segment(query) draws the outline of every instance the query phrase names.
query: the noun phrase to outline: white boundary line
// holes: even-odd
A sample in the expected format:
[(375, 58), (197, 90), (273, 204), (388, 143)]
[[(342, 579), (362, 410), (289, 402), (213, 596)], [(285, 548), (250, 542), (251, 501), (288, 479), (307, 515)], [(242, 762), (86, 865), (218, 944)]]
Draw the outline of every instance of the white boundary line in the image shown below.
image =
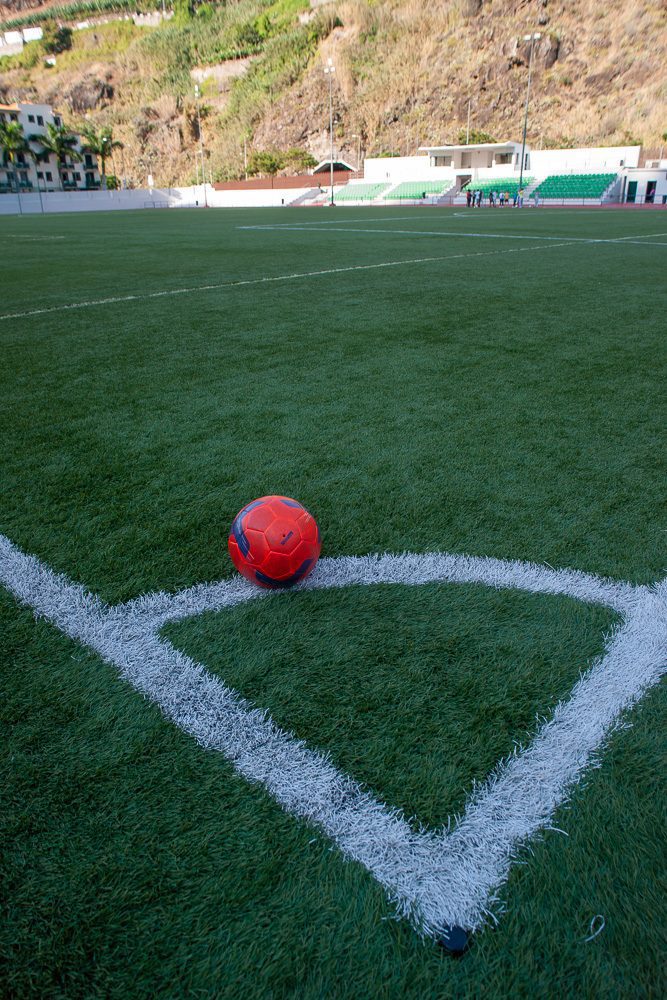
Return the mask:
[(67, 237), (63, 235), (39, 235), (17, 234), (8, 234), (6, 238), (10, 241), (17, 240), (37, 241), (62, 240), (66, 239)]
[[(376, 228), (372, 229), (350, 228), (339, 226), (333, 226), (322, 231), (344, 232), (368, 234), (384, 233), (394, 235), (402, 235), (428, 237), (461, 237), (487, 239), (556, 241), (566, 240), (572, 243), (599, 244), (614, 244), (622, 242), (627, 242), (650, 246), (667, 246), (667, 243), (646, 244), (644, 240), (652, 237), (592, 238), (565, 235), (561, 236), (552, 236), (502, 233), (484, 233), (460, 231), (380, 229)], [(283, 232), (292, 231), (308, 231), (315, 232), (319, 230), (295, 224), (283, 224), (279, 226), (267, 224), (262, 226), (246, 227), (236, 227), (240, 229), (249, 229), (268, 231), (278, 228)]]
[(153, 299), (226, 289), (232, 290), (241, 287), (291, 281), (358, 271), (364, 271), (443, 261), (530, 251), (536, 252), (547, 249), (569, 246), (568, 241), (544, 246), (522, 247), (493, 251), (443, 255), (325, 269), (307, 272), (299, 272), (249, 279), (242, 279), (219, 283), (163, 290), (154, 292), (102, 298), (97, 300), (86, 300), (14, 313), (0, 314), (0, 322), (104, 305)]
[(528, 747), (499, 765), (482, 787), (475, 790), (453, 831), (414, 831), (400, 813), (381, 803), (355, 781), (334, 768), (327, 758), (278, 728), (267, 713), (257, 709), (156, 633), (165, 622), (227, 608), (265, 594), (239, 578), (189, 589), (175, 595), (153, 594), (112, 608), (16, 548), (5, 536), (0, 535), (0, 582), (20, 600), (71, 637), (91, 647), (203, 747), (222, 752), (244, 778), (263, 785), (285, 810), (306, 820), (332, 839), (346, 856), (362, 864), (384, 886), (399, 911), (421, 933), (436, 937), (449, 925), (478, 929), (498, 903), (497, 895), (521, 846), (540, 830), (550, 827), (554, 812), (592, 760), (621, 714), (657, 682), (667, 665), (667, 580), (655, 587), (633, 586), (567, 570), (555, 570), (534, 564), (443, 554), (325, 558), (299, 590), (387, 583), (410, 585), (465, 582), (567, 596), (613, 608), (625, 621), (608, 640), (605, 655), (582, 676), (567, 701), (559, 704)]

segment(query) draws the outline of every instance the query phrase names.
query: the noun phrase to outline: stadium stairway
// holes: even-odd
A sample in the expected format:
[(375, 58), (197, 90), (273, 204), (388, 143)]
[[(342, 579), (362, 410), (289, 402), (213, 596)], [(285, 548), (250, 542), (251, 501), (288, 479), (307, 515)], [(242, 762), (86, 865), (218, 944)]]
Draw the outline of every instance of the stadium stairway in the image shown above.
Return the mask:
[(314, 204), (316, 201), (323, 193), (321, 187), (317, 187), (313, 188), (310, 188), (288, 203), (291, 206)]

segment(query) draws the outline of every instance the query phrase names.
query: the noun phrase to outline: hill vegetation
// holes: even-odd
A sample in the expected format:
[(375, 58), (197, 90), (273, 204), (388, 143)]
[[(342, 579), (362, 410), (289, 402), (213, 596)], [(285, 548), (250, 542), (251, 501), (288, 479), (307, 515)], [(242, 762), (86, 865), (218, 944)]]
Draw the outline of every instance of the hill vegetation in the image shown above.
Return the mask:
[[(535, 52), (528, 141), (539, 147), (641, 143), (657, 153), (667, 129), (667, 12), (660, 0), (637, 3), (589, 0), (431, 0), (336, 0), (312, 4), (307, 0), (231, 0), (218, 4), (176, 0), (174, 18), (155, 27), (139, 27), (118, 10), (117, 19), (73, 32), (71, 48), (58, 54), (55, 67), (46, 65), (41, 43), (28, 44), (21, 55), (0, 61), (0, 99), (45, 101), (60, 109), (72, 126), (111, 127), (125, 147), (114, 171), (139, 184), (150, 171), (160, 185), (194, 180), (199, 136), (194, 86), (201, 88), (200, 117), (209, 174), (218, 180), (244, 176), (247, 164), (277, 162), (293, 170), (301, 150), (304, 164), (328, 154), (328, 85), (321, 69), (329, 56), (335, 61), (334, 117), (336, 154), (355, 164), (359, 155), (408, 154), (425, 142), (457, 141), (466, 128), (469, 108), (472, 130), (501, 138), (520, 138), (527, 79), (528, 48), (522, 37), (530, 29), (542, 32)], [(2, 5), (7, 21), (18, 16), (40, 17), (54, 7), (24, 8), (24, 0), (9, 0)], [(89, 8), (112, 0), (83, 0)]]

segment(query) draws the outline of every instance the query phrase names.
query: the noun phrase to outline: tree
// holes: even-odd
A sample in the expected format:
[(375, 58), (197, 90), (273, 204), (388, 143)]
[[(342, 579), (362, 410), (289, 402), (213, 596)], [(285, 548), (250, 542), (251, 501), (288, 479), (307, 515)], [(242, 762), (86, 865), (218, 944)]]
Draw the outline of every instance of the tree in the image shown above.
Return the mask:
[(316, 166), (317, 162), (313, 156), (307, 151), (297, 147), (288, 150), (283, 157), (284, 166), (295, 172), (306, 170)]
[(248, 161), (247, 173), (251, 176), (255, 176), (259, 174), (265, 174), (274, 177), (283, 166), (283, 160), (279, 153), (272, 151), (257, 151), (252, 153)]
[(77, 137), (64, 126), (57, 126), (50, 123), (46, 123), (47, 134), (36, 134), (29, 136), (29, 141), (40, 144), (44, 152), (55, 156), (61, 187), (64, 187), (62, 169), (67, 157), (74, 162), (80, 162), (82, 158), (77, 149)]
[[(498, 141), (491, 135), (481, 130), (471, 129), (469, 136), (469, 142), (473, 144), (495, 143)], [(467, 144), (467, 129), (460, 129), (458, 136), (458, 140), (459, 144)]]
[(113, 149), (123, 149), (123, 143), (118, 140), (114, 139), (111, 127), (105, 126), (96, 131), (93, 126), (87, 126), (82, 129), (83, 142), (82, 147), (85, 151), (91, 152), (100, 157), (102, 182), (103, 189), (107, 189), (106, 162), (108, 158), (113, 156)]
[[(0, 148), (2, 152), (2, 160), (5, 167), (10, 164), (15, 167), (18, 162), (18, 157), (27, 155), (34, 158), (34, 154), (24, 133), (22, 125), (15, 121), (4, 122), (0, 120)], [(16, 178), (17, 189), (18, 191), (18, 178)]]

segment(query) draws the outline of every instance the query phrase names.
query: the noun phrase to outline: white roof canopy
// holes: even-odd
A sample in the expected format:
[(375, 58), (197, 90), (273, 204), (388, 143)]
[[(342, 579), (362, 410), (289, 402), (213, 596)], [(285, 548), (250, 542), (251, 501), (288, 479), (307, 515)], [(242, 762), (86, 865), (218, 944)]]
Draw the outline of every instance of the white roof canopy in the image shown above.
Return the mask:
[(521, 143), (517, 143), (512, 141), (498, 143), (464, 144), (448, 144), (436, 146), (434, 145), (420, 146), (418, 150), (434, 155), (450, 154), (456, 152), (467, 152), (479, 150), (493, 150), (499, 152), (511, 152), (521, 147)]

